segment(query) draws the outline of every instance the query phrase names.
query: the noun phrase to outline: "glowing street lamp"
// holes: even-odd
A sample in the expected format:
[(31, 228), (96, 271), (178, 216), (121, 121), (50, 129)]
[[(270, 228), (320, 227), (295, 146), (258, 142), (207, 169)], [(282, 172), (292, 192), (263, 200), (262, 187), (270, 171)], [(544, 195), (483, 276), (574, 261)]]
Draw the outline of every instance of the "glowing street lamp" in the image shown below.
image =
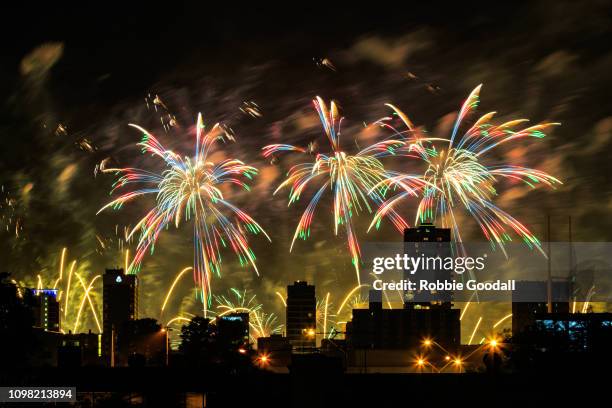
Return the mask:
[(462, 370), (463, 360), (458, 357), (453, 360), (453, 364), (456, 366), (460, 373)]
[(307, 328), (309, 329), (304, 329), (304, 334), (308, 337), (312, 338), (313, 336), (314, 338), (316, 333), (315, 330), (312, 328)]
[(420, 356), (418, 356), (414, 362), (414, 363), (416, 367), (419, 372), (422, 372), (425, 367), (428, 363), (426, 359), (424, 357)]
[(261, 367), (267, 366), (270, 362), (270, 359), (268, 355), (266, 354), (260, 354), (258, 358), (257, 357), (257, 361)]

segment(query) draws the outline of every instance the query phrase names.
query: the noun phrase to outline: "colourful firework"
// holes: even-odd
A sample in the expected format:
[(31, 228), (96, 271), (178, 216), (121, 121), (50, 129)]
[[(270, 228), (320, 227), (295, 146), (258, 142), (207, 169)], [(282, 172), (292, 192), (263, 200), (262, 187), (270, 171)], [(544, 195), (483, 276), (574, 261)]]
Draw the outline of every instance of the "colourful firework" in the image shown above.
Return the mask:
[(163, 314), (164, 310), (172, 294), (175, 287), (183, 275), (194, 268), (190, 267), (185, 267), (179, 272), (173, 281), (173, 282), (168, 290), (163, 303), (160, 310), (160, 321)]
[[(502, 179), (524, 183), (534, 189), (538, 184), (553, 187), (561, 183), (558, 179), (540, 170), (492, 161), (489, 165), (485, 159), (489, 152), (500, 145), (531, 137), (539, 139), (545, 137), (544, 130), (559, 123), (543, 123), (528, 127), (516, 129), (520, 124), (526, 123), (526, 119), (511, 120), (500, 125), (489, 123), (496, 112), (491, 112), (482, 116), (459, 138), (458, 134), (464, 119), (478, 107), (480, 84), (471, 93), (463, 105), (455, 122), (449, 139), (422, 138), (405, 114), (393, 105), (389, 105), (407, 126), (407, 132), (394, 132), (404, 137), (404, 146), (397, 150), (398, 154), (420, 158), (427, 166), (423, 176), (423, 184), (415, 222), (437, 222), (443, 227), (453, 229), (453, 239), (461, 246), (462, 239), (456, 215), (457, 207), (463, 207), (478, 224), (487, 240), (505, 252), (505, 245), (512, 240), (509, 232), (513, 231), (530, 247), (542, 251), (540, 242), (527, 227), (491, 202), (498, 193), (494, 186)], [(381, 204), (370, 226), (374, 226), (405, 197), (407, 193), (403, 192)], [(400, 185), (408, 176), (400, 174), (382, 181), (387, 186)], [(438, 141), (445, 146), (441, 151), (435, 147)]]
[(263, 305), (257, 301), (255, 293), (251, 295), (247, 290), (240, 291), (232, 287), (227, 295), (215, 295), (214, 298), (217, 304), (216, 309), (216, 319), (231, 313), (249, 313), (250, 340), (255, 343), (259, 337), (268, 337), (272, 334), (281, 333), (283, 325), (279, 324), (277, 316), (273, 313), (266, 313), (263, 309)]
[[(317, 188), (299, 221), (291, 245), (290, 252), (297, 238), (305, 239), (309, 237), (315, 210), (325, 191), (329, 189), (333, 196), (332, 203), (335, 235), (338, 235), (339, 228), (344, 227), (352, 262), (359, 282), (360, 278), (359, 273), (361, 254), (357, 236), (352, 219), (360, 212), (366, 210), (371, 213), (372, 209), (370, 202), (381, 203), (383, 192), (375, 187), (388, 176), (379, 158), (389, 154), (394, 154), (395, 149), (402, 146), (402, 142), (391, 139), (380, 142), (368, 147), (353, 155), (347, 153), (341, 149), (340, 142), (341, 124), (343, 119), (340, 115), (336, 103), (332, 101), (329, 109), (321, 98), (317, 97), (313, 102), (318, 113), (331, 149), (329, 153), (317, 153), (313, 161), (295, 165), (289, 170), (287, 178), (281, 183), (274, 193), (290, 185), (289, 206), (297, 201), (306, 188), (318, 182)], [(263, 147), (263, 153), (266, 158), (280, 151), (291, 151), (309, 154), (314, 150), (286, 144), (276, 144)], [(391, 210), (391, 218), (395, 220), (395, 213)]]
[(100, 209), (98, 213), (108, 208), (119, 209), (127, 202), (139, 197), (153, 194), (156, 198), (156, 204), (131, 230), (127, 240), (139, 230), (140, 234), (135, 255), (128, 268), (129, 274), (138, 272), (146, 251), (152, 251), (161, 232), (172, 223), (178, 228), (181, 223), (193, 219), (194, 262), (193, 269), (194, 279), (199, 291), (206, 315), (211, 299), (211, 279), (213, 275), (220, 277), (221, 269), (221, 248), (230, 247), (236, 254), (242, 266), (250, 264), (257, 274), (256, 257), (249, 245), (245, 231), (254, 234), (262, 233), (270, 240), (263, 228), (251, 217), (224, 197), (220, 186), (235, 184), (249, 191), (249, 186), (243, 179), (251, 180), (258, 170), (234, 158), (214, 162), (211, 157), (216, 141), (235, 140), (217, 123), (207, 133), (200, 113), (196, 124), (195, 141), (195, 151), (193, 157), (185, 157), (165, 148), (151, 133), (137, 125), (129, 125), (143, 132), (143, 139), (138, 145), (142, 147), (144, 153), (149, 153), (163, 160), (166, 167), (161, 173), (133, 168), (117, 168), (104, 170), (121, 175), (113, 185), (113, 192), (127, 185), (137, 184), (141, 187), (126, 192)]

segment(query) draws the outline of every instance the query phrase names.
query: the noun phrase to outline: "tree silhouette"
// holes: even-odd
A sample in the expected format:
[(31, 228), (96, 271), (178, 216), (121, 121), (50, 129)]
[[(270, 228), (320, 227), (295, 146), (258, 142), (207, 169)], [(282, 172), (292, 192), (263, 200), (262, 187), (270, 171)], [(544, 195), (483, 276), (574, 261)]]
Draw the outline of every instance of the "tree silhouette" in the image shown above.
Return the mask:
[(215, 340), (216, 334), (215, 327), (210, 324), (210, 319), (199, 317), (194, 317), (190, 322), (182, 327), (181, 332), (181, 343), (178, 349), (185, 355), (185, 360), (188, 366), (194, 366), (199, 367), (211, 364), (216, 353), (216, 344)]
[[(23, 301), (18, 295), (18, 289), (16, 285), (9, 280), (10, 274), (3, 271), (0, 275), (0, 337), (4, 345), (0, 349), (0, 359), (3, 367), (14, 369), (27, 367), (33, 364), (33, 354), (32, 352), (35, 348), (35, 338), (32, 327), (33, 325), (33, 316), (31, 310), (25, 305)], [(3, 375), (9, 374), (10, 370), (2, 370)]]

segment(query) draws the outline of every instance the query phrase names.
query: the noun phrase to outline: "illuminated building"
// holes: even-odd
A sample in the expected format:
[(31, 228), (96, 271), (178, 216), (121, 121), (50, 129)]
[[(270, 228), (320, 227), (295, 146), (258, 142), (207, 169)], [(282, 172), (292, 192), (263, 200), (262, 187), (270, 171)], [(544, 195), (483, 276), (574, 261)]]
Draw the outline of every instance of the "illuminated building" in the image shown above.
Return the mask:
[(245, 312), (243, 313), (233, 313), (220, 317), (217, 321), (218, 335), (223, 344), (231, 345), (235, 347), (246, 346), (249, 344), (249, 313)]
[(26, 294), (25, 301), (32, 311), (34, 320), (34, 326), (45, 330), (46, 331), (60, 331), (60, 306), (57, 300), (57, 290), (53, 289), (27, 289)]
[(107, 269), (103, 277), (103, 334), (102, 343), (103, 353), (109, 363), (114, 366), (114, 360), (116, 347), (117, 331), (124, 323), (138, 318), (138, 281), (136, 275), (132, 274), (126, 275), (123, 269)]
[(564, 346), (564, 351), (576, 352), (597, 351), (607, 353), (612, 337), (612, 313), (543, 313), (537, 315), (534, 320), (534, 324), (537, 329), (549, 334), (551, 336), (542, 336), (541, 338), (555, 339), (556, 343), (561, 341)]
[(296, 281), (294, 284), (287, 287), (286, 314), (287, 339), (294, 348), (315, 347), (316, 341), (316, 308), (315, 285), (309, 285), (304, 281)]

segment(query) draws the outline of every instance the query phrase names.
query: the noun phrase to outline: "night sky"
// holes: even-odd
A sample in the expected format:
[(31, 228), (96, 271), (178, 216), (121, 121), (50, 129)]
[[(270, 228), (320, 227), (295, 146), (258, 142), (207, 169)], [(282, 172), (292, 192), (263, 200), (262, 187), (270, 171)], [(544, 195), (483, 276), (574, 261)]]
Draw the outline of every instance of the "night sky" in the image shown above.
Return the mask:
[[(518, 218), (543, 239), (547, 213), (553, 218), (553, 240), (566, 240), (568, 215), (573, 216), (575, 241), (612, 241), (612, 194), (611, 183), (612, 113), (609, 105), (612, 65), (610, 21), (612, 8), (610, 1), (572, 2), (546, 1), (519, 4), (494, 2), (454, 5), (410, 1), (404, 9), (381, 3), (333, 9), (326, 5), (304, 4), (265, 9), (249, 6), (230, 9), (169, 3), (164, 5), (116, 6), (104, 3), (81, 9), (25, 6), (2, 14), (15, 26), (3, 25), (0, 65), (0, 135), (2, 142), (0, 153), (0, 266), (24, 284), (35, 285), (38, 273), (46, 283), (55, 280), (62, 247), (68, 247), (67, 263), (76, 260), (76, 268), (87, 281), (107, 267), (124, 264), (117, 236), (146, 212), (152, 201), (142, 200), (96, 216), (97, 210), (109, 201), (113, 175), (93, 173), (97, 164), (107, 157), (114, 166), (151, 166), (136, 145), (141, 135), (126, 124), (134, 122), (154, 132), (168, 147), (188, 155), (193, 146), (193, 125), (198, 112), (202, 112), (206, 123), (222, 122), (232, 127), (238, 142), (225, 146), (221, 155), (234, 156), (260, 169), (251, 193), (237, 192), (230, 196), (269, 232), (272, 244), (257, 236), (251, 240), (262, 276), (236, 266), (232, 253), (225, 254), (223, 277), (213, 281), (214, 292), (223, 293), (231, 287), (253, 291), (269, 311), (283, 316), (282, 305), (273, 293), (296, 279), (314, 280), (320, 298), (329, 290), (335, 299), (356, 283), (343, 238), (333, 236), (329, 199), (319, 209), (310, 241), (299, 241), (290, 255), (289, 244), (306, 199), (287, 210), (287, 191), (271, 196), (293, 160), (287, 156), (272, 164), (261, 156), (261, 148), (269, 143), (326, 144), (311, 98), (337, 99), (344, 117), (343, 139), (360, 146), (381, 136), (364, 131), (364, 125), (390, 113), (383, 103), (390, 102), (402, 108), (417, 126), (445, 137), (461, 103), (474, 87), (482, 82), (480, 113), (498, 111), (496, 122), (518, 117), (563, 123), (541, 140), (529, 140), (499, 149), (499, 158), (548, 171), (565, 183), (555, 191), (500, 184), (496, 204)], [(160, 298), (178, 271), (192, 262), (191, 228), (186, 225), (163, 232), (154, 254), (145, 258), (141, 274), (141, 315), (159, 317)], [(191, 279), (186, 279), (177, 287), (170, 314), (199, 313)], [(154, 110), (146, 108), (145, 97), (158, 94), (179, 124), (165, 133)], [(366, 236), (370, 217), (362, 215), (356, 225), (361, 240), (397, 241), (401, 237), (388, 225)], [(264, 115), (257, 119), (239, 111), (243, 101), (255, 101)], [(482, 240), (467, 216), (461, 226), (471, 239)], [(418, 165), (396, 161), (396, 168), (418, 172)], [(328, 57), (337, 71), (316, 63)], [(412, 221), (415, 209), (407, 205), (404, 214)]]

